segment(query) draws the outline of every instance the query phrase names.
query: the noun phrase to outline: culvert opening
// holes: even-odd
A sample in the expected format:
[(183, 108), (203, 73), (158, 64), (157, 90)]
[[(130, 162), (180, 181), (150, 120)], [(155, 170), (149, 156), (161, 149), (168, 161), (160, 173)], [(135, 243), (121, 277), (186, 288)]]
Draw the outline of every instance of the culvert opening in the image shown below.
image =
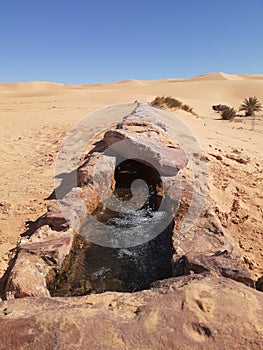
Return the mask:
[(123, 161), (116, 167), (114, 176), (116, 181), (114, 194), (119, 198), (123, 200), (130, 200), (132, 196), (131, 186), (134, 181), (138, 179), (143, 180), (147, 184), (149, 196), (144, 206), (146, 209), (154, 211), (158, 209), (161, 203), (163, 194), (162, 191), (162, 181), (160, 175), (156, 169), (146, 162), (143, 163), (135, 159), (128, 159)]
[(172, 265), (173, 247), (172, 243), (173, 221), (166, 225), (157, 236), (142, 244), (127, 248), (113, 248), (93, 243), (91, 237), (104, 236), (108, 226), (119, 229), (124, 236), (127, 231), (130, 235), (134, 233), (144, 235), (144, 231), (149, 224), (150, 218), (158, 226), (162, 217), (158, 211), (162, 198), (162, 182), (160, 176), (156, 170), (148, 164), (145, 164), (133, 159), (129, 159), (119, 163), (115, 170), (115, 196), (125, 202), (132, 198), (131, 186), (134, 180), (140, 179), (146, 182), (149, 190), (149, 195), (144, 205), (135, 211), (120, 214), (100, 206), (94, 214), (99, 223), (103, 221), (104, 225), (97, 225), (89, 222), (85, 223), (76, 239), (70, 255), (62, 268), (48, 278), (47, 285), (52, 296), (80, 296), (95, 293), (102, 293), (107, 291), (128, 292), (133, 292), (149, 288), (154, 281), (172, 277)]

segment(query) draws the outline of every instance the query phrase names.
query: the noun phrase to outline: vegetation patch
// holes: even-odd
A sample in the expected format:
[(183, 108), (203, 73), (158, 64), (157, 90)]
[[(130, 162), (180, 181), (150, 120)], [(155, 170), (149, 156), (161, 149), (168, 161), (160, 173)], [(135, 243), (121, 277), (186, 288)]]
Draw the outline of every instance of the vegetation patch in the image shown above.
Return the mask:
[(236, 112), (234, 108), (227, 107), (222, 113), (221, 116), (223, 120), (231, 120), (235, 118), (236, 116)]
[(185, 104), (179, 100), (176, 99), (172, 97), (167, 96), (159, 97), (159, 96), (155, 98), (151, 103), (152, 106), (162, 108), (168, 108), (177, 110), (180, 109), (190, 113), (194, 115), (194, 116), (198, 116), (193, 110), (193, 108), (186, 104)]

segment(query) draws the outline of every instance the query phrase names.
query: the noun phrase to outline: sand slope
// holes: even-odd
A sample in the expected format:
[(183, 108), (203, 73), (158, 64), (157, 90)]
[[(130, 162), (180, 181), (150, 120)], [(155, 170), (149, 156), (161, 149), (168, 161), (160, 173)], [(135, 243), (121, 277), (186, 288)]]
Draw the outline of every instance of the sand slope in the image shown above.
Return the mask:
[[(251, 131), (249, 118), (238, 119), (232, 122), (218, 120), (218, 115), (212, 111), (211, 106), (220, 103), (229, 105), (237, 108), (245, 97), (256, 96), (263, 102), (263, 75), (234, 75), (222, 73), (215, 73), (187, 79), (171, 79), (146, 81), (130, 80), (112, 83), (81, 85), (71, 85), (43, 82), (35, 82), (0, 84), (0, 149), (1, 153), (0, 172), (1, 177), (0, 200), (0, 275), (6, 267), (8, 249), (13, 248), (20, 236), (26, 229), (25, 224), (26, 220), (34, 220), (45, 212), (45, 199), (51, 193), (53, 186), (54, 159), (63, 136), (72, 125), (91, 112), (108, 105), (138, 100), (150, 102), (157, 96), (169, 95), (179, 99), (193, 107), (199, 118), (184, 112), (176, 112), (193, 131), (207, 155), (210, 172), (210, 185), (211, 193), (217, 204), (219, 217), (244, 251), (244, 262), (250, 269), (255, 278), (263, 274), (263, 257), (262, 244), (263, 226), (262, 222), (263, 186), (262, 152), (263, 148), (263, 117), (259, 115), (256, 121), (256, 129)], [(244, 159), (246, 163), (242, 165), (238, 159)]]

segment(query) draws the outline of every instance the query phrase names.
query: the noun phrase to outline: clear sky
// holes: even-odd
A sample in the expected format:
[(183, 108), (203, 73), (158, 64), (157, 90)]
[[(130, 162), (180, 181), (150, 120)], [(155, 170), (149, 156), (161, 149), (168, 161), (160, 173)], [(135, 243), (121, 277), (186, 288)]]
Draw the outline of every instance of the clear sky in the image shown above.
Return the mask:
[(152, 79), (188, 77), (213, 72), (237, 73), (242, 74), (263, 73), (263, 0), (107, 0), (0, 0), (0, 82), (41, 80), (68, 83), (86, 83), (112, 81), (127, 79)]

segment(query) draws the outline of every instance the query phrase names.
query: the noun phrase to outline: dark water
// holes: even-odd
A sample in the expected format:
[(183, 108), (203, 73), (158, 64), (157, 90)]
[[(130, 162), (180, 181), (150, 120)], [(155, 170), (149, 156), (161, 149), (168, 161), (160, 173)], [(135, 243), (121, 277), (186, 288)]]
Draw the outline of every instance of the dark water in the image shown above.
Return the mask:
[[(173, 252), (171, 236), (172, 228), (172, 223), (168, 227), (155, 238), (143, 244), (134, 247), (126, 248), (111, 248), (95, 244), (90, 242), (80, 234), (76, 240), (74, 249), (72, 250), (70, 259), (65, 269), (58, 272), (54, 280), (49, 283), (48, 286), (52, 296), (78, 296), (93, 293), (101, 293), (107, 291), (114, 291), (131, 292), (149, 288), (151, 283), (156, 280), (167, 278), (171, 276), (171, 261)], [(142, 229), (140, 224), (132, 226), (130, 222), (123, 230)], [(141, 215), (146, 215), (143, 210)], [(147, 223), (147, 219), (142, 221)], [(138, 221), (138, 212), (136, 218)], [(127, 217), (125, 222), (127, 225)]]

